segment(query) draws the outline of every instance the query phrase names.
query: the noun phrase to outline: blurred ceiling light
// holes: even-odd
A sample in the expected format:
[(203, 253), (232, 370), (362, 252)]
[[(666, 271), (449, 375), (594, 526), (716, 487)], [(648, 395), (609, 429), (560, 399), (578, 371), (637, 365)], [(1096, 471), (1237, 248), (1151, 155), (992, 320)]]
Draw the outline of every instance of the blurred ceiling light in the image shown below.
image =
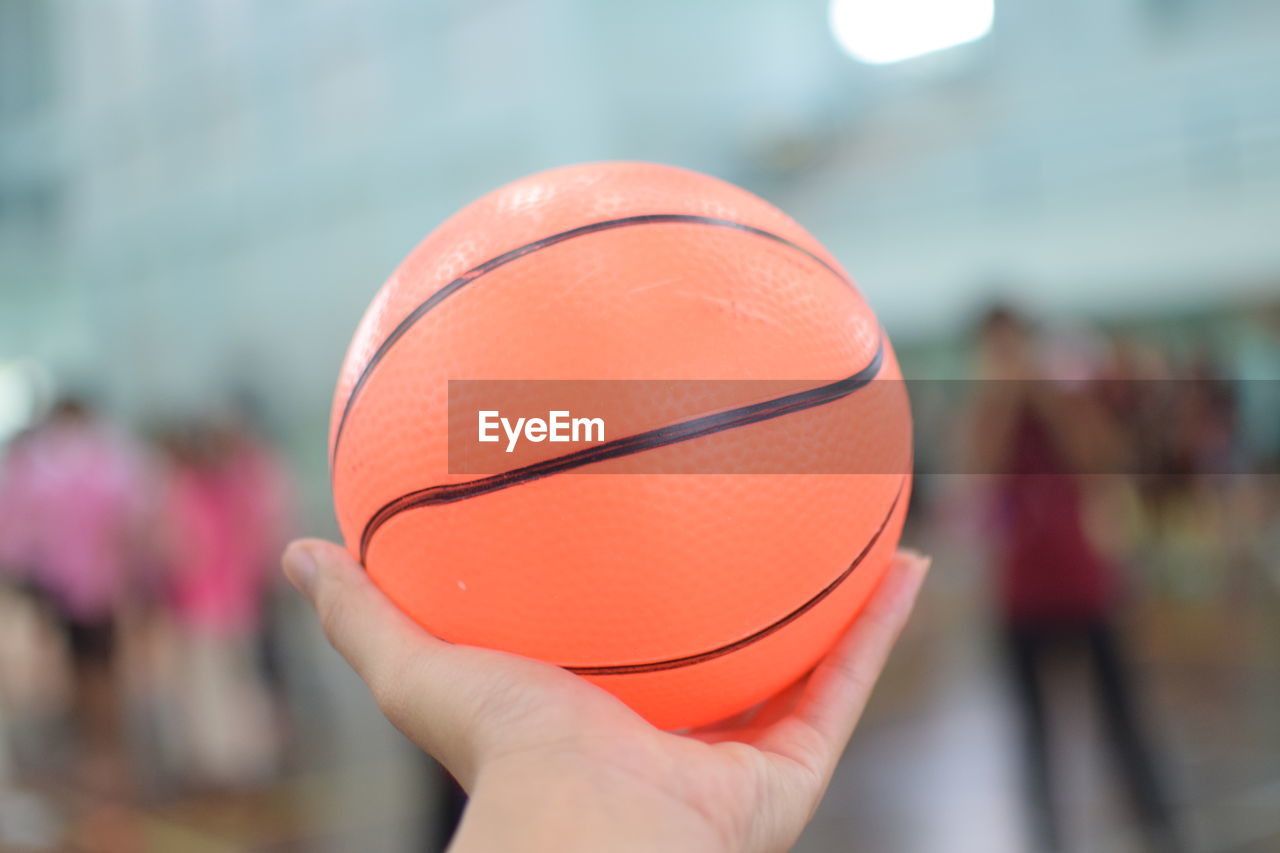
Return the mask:
[(832, 0), (829, 9), (830, 24), (837, 41), (848, 54), (860, 61), (873, 64), (888, 64), (924, 55), (979, 39), (991, 31), (994, 15), (994, 0)]

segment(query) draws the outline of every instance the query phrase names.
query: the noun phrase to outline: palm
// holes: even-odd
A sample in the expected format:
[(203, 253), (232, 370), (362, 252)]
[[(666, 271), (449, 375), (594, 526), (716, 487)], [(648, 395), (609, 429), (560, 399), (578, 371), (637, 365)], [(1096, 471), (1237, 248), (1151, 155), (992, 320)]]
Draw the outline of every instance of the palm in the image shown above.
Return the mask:
[[(796, 837), (820, 798), (833, 756), (824, 749), (817, 732), (801, 715), (807, 679), (762, 705), (721, 724), (685, 733), (669, 733), (652, 726), (609, 693), (560, 668), (513, 655), (466, 647), (454, 647), (460, 662), (514, 687), (503, 704), (488, 707), (479, 723), (503, 734), (495, 750), (542, 763), (553, 753), (558, 761), (570, 760), (598, 768), (603, 766), (633, 779), (639, 779), (677, 801), (691, 805), (726, 837), (770, 836), (766, 849), (784, 845)], [(795, 819), (786, 826), (764, 826), (758, 820), (764, 802), (791, 801), (785, 812)], [(414, 739), (413, 724), (392, 720)]]

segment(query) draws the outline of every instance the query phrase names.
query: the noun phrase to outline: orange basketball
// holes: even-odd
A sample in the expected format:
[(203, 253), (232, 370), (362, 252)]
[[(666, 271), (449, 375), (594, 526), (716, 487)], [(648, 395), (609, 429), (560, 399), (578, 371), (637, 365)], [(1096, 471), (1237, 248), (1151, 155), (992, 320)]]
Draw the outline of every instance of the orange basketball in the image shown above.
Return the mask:
[[(460, 210), (419, 244), (380, 290), (356, 331), (339, 378), (332, 412), (330, 454), (335, 505), (344, 540), (382, 590), (426, 629), (449, 641), (505, 650), (563, 666), (602, 686), (661, 728), (703, 725), (751, 707), (805, 674), (845, 630), (885, 571), (899, 537), (910, 491), (910, 425), (901, 382), (898, 367), (888, 340), (852, 282), (826, 250), (785, 214), (742, 189), (695, 172), (642, 163), (597, 163), (550, 170), (506, 185)], [(720, 430), (680, 434), (684, 447), (696, 456), (730, 451), (742, 460), (787, 444), (807, 462), (802, 472), (702, 470), (686, 473), (607, 468), (597, 457), (565, 457), (550, 444), (538, 446), (549, 465), (486, 476), (449, 473), (449, 380), (549, 380), (788, 380), (807, 388), (804, 406), (772, 407), (766, 419), (739, 418)], [(809, 439), (834, 424), (875, 462), (866, 471), (824, 470), (812, 460), (844, 441)], [(660, 458), (661, 448), (625, 440), (617, 446), (638, 465)], [(895, 388), (869, 406), (871, 385)], [(742, 411), (763, 412), (761, 400), (744, 399)]]

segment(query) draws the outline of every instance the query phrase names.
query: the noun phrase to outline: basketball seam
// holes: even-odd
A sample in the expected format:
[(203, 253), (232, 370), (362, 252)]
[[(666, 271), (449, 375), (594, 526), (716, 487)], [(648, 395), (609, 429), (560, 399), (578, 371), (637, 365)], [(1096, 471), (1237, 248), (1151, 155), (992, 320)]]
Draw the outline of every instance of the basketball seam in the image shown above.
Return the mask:
[(580, 467), (692, 440), (835, 402), (852, 394), (875, 379), (883, 365), (885, 345), (881, 334), (871, 361), (856, 373), (835, 382), (761, 402), (691, 419), (611, 441), (507, 471), (469, 481), (431, 486), (404, 494), (386, 503), (373, 514), (362, 530), (359, 553), (361, 563), (365, 563), (373, 537), (385, 524), (398, 515), (417, 508), (455, 502), (540, 479)]
[(863, 549), (837, 577), (814, 596), (780, 619), (763, 628), (733, 642), (708, 651), (666, 660), (632, 664), (589, 666), (563, 666), (567, 670), (583, 676), (621, 675), (663, 671), (695, 665), (730, 654), (766, 638), (797, 620), (832, 594), (855, 570), (866, 558), (881, 538), (898, 507), (908, 478), (904, 475), (883, 520)]
[(347, 396), (335, 431), (330, 458), (331, 472), (336, 479), (338, 449), (345, 426), (352, 413), (355, 402), (377, 366), (414, 324), (443, 301), (476, 279), (515, 260), (577, 237), (620, 228), (656, 224), (690, 224), (735, 229), (771, 240), (796, 250), (811, 258), (852, 288), (854, 284), (838, 269), (814, 252), (786, 238), (755, 226), (730, 220), (687, 214), (655, 214), (638, 215), (591, 223), (551, 235), (507, 251), (475, 266), (430, 295), (396, 325), (365, 364)]
[(884, 518), (869, 541), (844, 571), (815, 595), (781, 618), (763, 628), (730, 643), (704, 652), (664, 660), (633, 664), (603, 665), (560, 665), (563, 669), (583, 676), (622, 675), (664, 671), (696, 665), (730, 654), (764, 639), (797, 620), (832, 594), (856, 569), (866, 558), (882, 537), (899, 505), (909, 475), (904, 475), (899, 482), (898, 488)]

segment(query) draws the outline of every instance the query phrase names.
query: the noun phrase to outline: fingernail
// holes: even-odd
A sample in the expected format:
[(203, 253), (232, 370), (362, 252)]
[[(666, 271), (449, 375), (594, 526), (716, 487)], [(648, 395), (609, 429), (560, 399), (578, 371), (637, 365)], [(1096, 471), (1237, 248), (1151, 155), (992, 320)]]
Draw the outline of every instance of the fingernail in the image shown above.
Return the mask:
[(317, 567), (317, 563), (313, 550), (301, 543), (292, 543), (286, 550), (283, 556), (283, 568), (286, 576), (299, 592), (311, 599)]

